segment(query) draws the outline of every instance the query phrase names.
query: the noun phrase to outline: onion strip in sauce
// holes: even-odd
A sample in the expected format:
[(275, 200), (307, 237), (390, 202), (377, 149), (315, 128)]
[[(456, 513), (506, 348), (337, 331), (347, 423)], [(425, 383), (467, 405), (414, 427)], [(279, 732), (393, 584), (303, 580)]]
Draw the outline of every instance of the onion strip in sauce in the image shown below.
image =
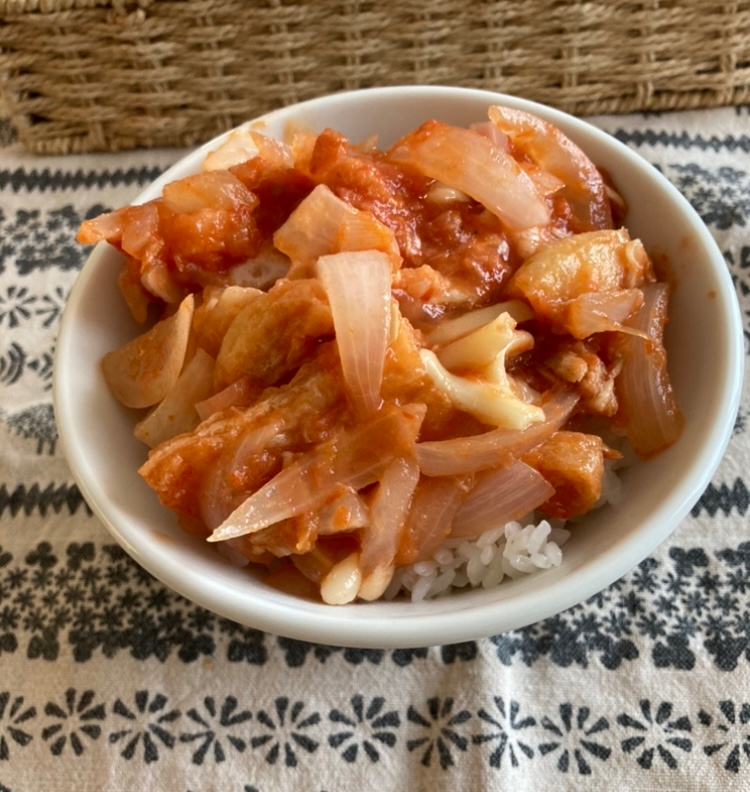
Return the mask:
[(534, 183), (512, 156), (496, 146), (486, 137), (472, 130), (462, 129), (433, 121), (425, 124), (396, 143), (389, 153), (394, 160), (412, 165), (426, 175), (469, 195), (502, 220), (510, 230), (520, 230), (549, 223), (550, 212)]
[(386, 351), (390, 334), (391, 304), (391, 274), (388, 256), (378, 251), (363, 251), (322, 256), (317, 260), (316, 270), (326, 292), (331, 309), (343, 374), (356, 409), (364, 414), (377, 410), (381, 402), (380, 393)]
[(520, 460), (516, 460), (508, 467), (490, 471), (482, 475), (456, 513), (450, 533), (450, 538), (469, 538), (477, 536), (487, 530), (521, 518), (531, 513), (553, 495), (556, 490), (537, 471)]
[(637, 454), (647, 458), (656, 455), (671, 445), (679, 437), (684, 420), (676, 401), (675, 395), (668, 376), (666, 353), (663, 343), (663, 331), (667, 320), (668, 288), (667, 284), (657, 283), (644, 287), (644, 304), (628, 324), (634, 330), (644, 334), (645, 338), (630, 334), (623, 334), (616, 340), (616, 347), (622, 356), (623, 363), (621, 373), (616, 382), (616, 388), (621, 404), (628, 438)]
[(545, 420), (531, 425), (522, 431), (499, 428), (478, 435), (418, 443), (415, 448), (421, 471), (427, 476), (447, 476), (460, 475), (509, 464), (510, 461), (541, 443), (568, 420), (579, 399), (578, 395), (571, 391), (562, 390), (552, 396), (543, 407)]

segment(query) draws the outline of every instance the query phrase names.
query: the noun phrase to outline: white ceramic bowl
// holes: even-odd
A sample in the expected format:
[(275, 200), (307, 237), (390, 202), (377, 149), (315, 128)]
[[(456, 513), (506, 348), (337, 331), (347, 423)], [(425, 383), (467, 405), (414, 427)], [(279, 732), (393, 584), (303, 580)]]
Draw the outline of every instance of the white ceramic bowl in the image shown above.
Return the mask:
[[(744, 358), (741, 322), (734, 291), (722, 256), (709, 232), (687, 202), (659, 172), (629, 149), (598, 129), (560, 112), (520, 99), (481, 91), (436, 87), (401, 87), (343, 93), (278, 110), (254, 122), (260, 131), (280, 137), (291, 122), (318, 130), (330, 125), (355, 140), (377, 133), (383, 146), (431, 117), (462, 126), (486, 118), (486, 108), (496, 102), (528, 110), (556, 124), (609, 172), (631, 207), (626, 221), (632, 235), (669, 256), (677, 282), (666, 339), (671, 376), (686, 419), (684, 433), (673, 447), (655, 459), (637, 463), (623, 473), (623, 506), (596, 511), (574, 530), (559, 568), (483, 591), (473, 591), (422, 603), (380, 602), (336, 607), (304, 601), (266, 586), (247, 571), (230, 567), (209, 544), (187, 537), (136, 472), (147, 451), (132, 435), (136, 416), (115, 402), (100, 376), (99, 362), (104, 354), (137, 333), (116, 286), (118, 254), (103, 243), (95, 249), (80, 274), (65, 311), (57, 345), (54, 394), (61, 443), (83, 496), (114, 537), (139, 564), (180, 594), (221, 615), (264, 631), (313, 642), (359, 647), (415, 647), (463, 641), (522, 627), (579, 603), (621, 577), (665, 540), (690, 510), (708, 484), (727, 446), (738, 406)], [(196, 171), (207, 150), (217, 145), (218, 138), (184, 158), (143, 192), (138, 203), (158, 196), (165, 183)]]

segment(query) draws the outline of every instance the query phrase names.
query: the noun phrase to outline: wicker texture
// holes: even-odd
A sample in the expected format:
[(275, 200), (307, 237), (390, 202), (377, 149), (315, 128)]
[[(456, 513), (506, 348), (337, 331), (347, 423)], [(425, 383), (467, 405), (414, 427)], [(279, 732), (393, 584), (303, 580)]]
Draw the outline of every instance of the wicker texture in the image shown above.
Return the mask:
[(708, 2), (704, 0), (652, 0), (645, 2), (585, 2), (577, 0), (415, 0), (408, 2), (340, 0), (109, 0), (0, 0), (0, 71), (3, 75), (3, 100), (24, 146), (38, 154), (195, 144), (268, 109), (332, 92), (375, 85), (448, 84), (496, 90), (531, 98), (579, 115), (716, 106), (750, 102), (750, 2)]

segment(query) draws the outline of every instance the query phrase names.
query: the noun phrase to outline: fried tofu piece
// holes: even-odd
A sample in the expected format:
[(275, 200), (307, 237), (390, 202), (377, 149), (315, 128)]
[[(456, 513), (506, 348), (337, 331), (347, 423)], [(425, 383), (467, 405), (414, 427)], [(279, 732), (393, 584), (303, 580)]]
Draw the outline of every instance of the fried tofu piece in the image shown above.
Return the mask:
[(539, 508), (550, 517), (566, 519), (586, 513), (595, 505), (601, 496), (604, 467), (605, 445), (599, 436), (569, 431), (558, 431), (542, 444), (523, 456), (523, 461), (538, 471), (555, 489), (555, 494)]
[(304, 361), (308, 360), (321, 340), (332, 337), (334, 332), (332, 316), (322, 285), (316, 279), (288, 280), (277, 281), (270, 291), (259, 296), (239, 312), (227, 330), (217, 357), (213, 388), (218, 391), (244, 376), (260, 387), (273, 385), (297, 370)]

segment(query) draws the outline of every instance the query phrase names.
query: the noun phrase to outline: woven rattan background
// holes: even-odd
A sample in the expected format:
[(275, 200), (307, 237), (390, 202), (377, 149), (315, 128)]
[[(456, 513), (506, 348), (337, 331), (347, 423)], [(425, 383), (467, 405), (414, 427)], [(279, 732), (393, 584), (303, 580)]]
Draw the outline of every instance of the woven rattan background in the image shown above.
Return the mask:
[(0, 0), (0, 69), (4, 104), (23, 144), (32, 151), (46, 153), (194, 144), (273, 107), (344, 89), (393, 84), (450, 84), (496, 90), (528, 97), (579, 114), (701, 107), (750, 102), (750, 2), (710, 2), (706, 0), (652, 0), (641, 2), (582, 2), (578, 0), (309, 0)]

